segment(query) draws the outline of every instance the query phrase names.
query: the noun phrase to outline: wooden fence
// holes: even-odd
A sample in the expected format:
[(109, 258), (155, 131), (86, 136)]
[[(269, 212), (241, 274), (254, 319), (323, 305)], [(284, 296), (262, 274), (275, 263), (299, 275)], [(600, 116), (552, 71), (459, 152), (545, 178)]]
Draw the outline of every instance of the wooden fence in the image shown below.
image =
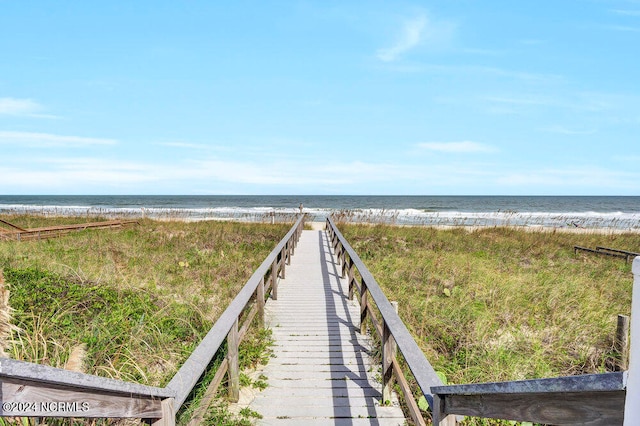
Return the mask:
[(593, 249), (580, 246), (574, 246), (574, 252), (576, 253), (580, 251), (602, 255), (606, 256), (622, 258), (627, 262), (634, 259), (635, 257), (640, 256), (640, 253), (632, 252), (624, 250), (615, 249), (601, 246), (597, 246)]
[[(256, 314), (263, 318), (265, 301), (270, 289), (272, 298), (277, 298), (278, 277), (284, 277), (286, 267), (294, 251), (304, 225), (304, 216), (300, 215), (293, 227), (262, 263), (166, 387), (162, 388), (147, 386), (80, 373), (0, 357), (0, 416), (33, 417), (120, 418), (139, 418), (156, 425), (175, 425), (175, 416), (224, 343), (227, 342), (227, 354), (199, 406), (210, 400), (226, 374), (228, 378), (230, 399), (238, 400), (239, 390), (238, 346)], [(194, 412), (191, 423), (196, 425), (201, 420), (207, 407)]]
[[(637, 400), (640, 393), (640, 378), (621, 372), (495, 383), (444, 386), (372, 276), (358, 256), (337, 228), (333, 220), (329, 217), (327, 225), (333, 245), (342, 267), (343, 277), (347, 276), (350, 294), (356, 289), (360, 295), (361, 321), (370, 318), (382, 344), (383, 390), (387, 392), (394, 374), (415, 424), (425, 424), (402, 371), (398, 365), (394, 349), (396, 345), (405, 360), (406, 364), (431, 408), (434, 424), (445, 425), (455, 425), (457, 415), (534, 422), (558, 425), (591, 425), (595, 426), (632, 425), (640, 424), (640, 405)], [(640, 297), (632, 304), (631, 341), (640, 342)], [(640, 349), (631, 345), (629, 372), (640, 371)], [(635, 294), (640, 294), (640, 257), (636, 257), (633, 264)], [(380, 321), (372, 315), (369, 294), (373, 300), (381, 316)], [(353, 268), (359, 272), (361, 279), (358, 284)], [(633, 385), (638, 387), (632, 392)]]
[(71, 232), (76, 232), (88, 229), (100, 229), (119, 228), (128, 225), (137, 224), (137, 220), (118, 220), (95, 222), (79, 224), (50, 226), (46, 227), (32, 228), (26, 229), (19, 227), (4, 220), (0, 219), (1, 223), (11, 228), (8, 230), (0, 228), (0, 240), (13, 240), (18, 241), (37, 240), (60, 237)]

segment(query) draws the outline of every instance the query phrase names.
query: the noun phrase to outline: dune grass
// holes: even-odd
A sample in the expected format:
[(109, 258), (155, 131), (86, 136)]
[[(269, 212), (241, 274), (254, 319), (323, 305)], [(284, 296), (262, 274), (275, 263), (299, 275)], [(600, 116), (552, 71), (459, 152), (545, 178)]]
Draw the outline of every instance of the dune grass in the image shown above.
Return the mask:
[[(0, 271), (4, 271), (4, 290), (8, 291), (8, 307), (11, 325), (19, 328), (7, 331), (11, 341), (4, 343), (5, 353), (13, 358), (60, 367), (69, 367), (93, 374), (157, 386), (166, 384), (271, 250), (290, 228), (291, 224), (253, 224), (230, 222), (190, 222), (141, 220), (138, 226), (106, 230), (86, 230), (50, 240), (21, 242), (0, 240)], [(255, 364), (266, 351), (267, 335), (253, 332), (241, 347), (241, 363), (245, 366)], [(45, 226), (78, 222), (78, 218), (10, 217), (6, 220), (24, 227)]]
[[(609, 371), (616, 355), (612, 348), (617, 314), (629, 314), (632, 282), (631, 265), (621, 260), (573, 252), (573, 245), (592, 247), (602, 245), (640, 252), (640, 234), (578, 234), (524, 231), (508, 228), (487, 228), (475, 230), (353, 225), (339, 226), (391, 300), (398, 300), (400, 315), (435, 368), (451, 383), (473, 383)], [(11, 323), (21, 328), (10, 332), (14, 342), (4, 348), (12, 357), (62, 367), (75, 357), (84, 371), (154, 385), (164, 385), (288, 228), (289, 224), (253, 224), (226, 222), (181, 222), (141, 220), (140, 225), (116, 230), (89, 230), (46, 241), (0, 242), (0, 265), (8, 287)], [(7, 218), (20, 226), (32, 227), (75, 222), (66, 218), (21, 217)], [(249, 364), (260, 358), (269, 336), (259, 336), (243, 351)], [(211, 423), (236, 421), (215, 406), (209, 416)], [(467, 424), (500, 424), (483, 420), (467, 420)]]
[(190, 306), (165, 300), (146, 290), (119, 288), (79, 280), (75, 277), (66, 277), (39, 269), (24, 269), (4, 268), (5, 279), (11, 284), (10, 306), (14, 309), (14, 324), (21, 330), (16, 333), (10, 354), (11, 358), (62, 367), (72, 359), (73, 348), (84, 347), (84, 353), (77, 369), (88, 373), (142, 383), (164, 384), (168, 373), (174, 371), (180, 360), (186, 358), (209, 327), (201, 313)]
[[(90, 230), (70, 234), (64, 237), (37, 242), (0, 242), (0, 267), (33, 267), (71, 277), (78, 281), (90, 281), (97, 284), (109, 284), (119, 288), (145, 289), (170, 300), (194, 304), (208, 320), (214, 321), (256, 268), (290, 228), (290, 224), (253, 224), (233, 222), (190, 222), (141, 220), (138, 226), (109, 230)], [(49, 219), (29, 218), (12, 218), (12, 223), (34, 226), (69, 223), (69, 218), (57, 218)]]
[[(388, 298), (399, 302), (399, 314), (436, 370), (444, 375), (450, 384), (528, 379), (610, 371), (617, 355), (613, 348), (617, 314), (629, 314), (632, 284), (631, 262), (583, 253), (574, 254), (573, 245), (592, 247), (600, 245), (640, 252), (640, 234), (576, 234), (556, 232), (532, 232), (509, 228), (486, 228), (469, 231), (461, 228), (444, 230), (434, 228), (352, 225), (339, 225), (340, 229), (380, 284)], [(475, 420), (466, 424), (503, 424), (482, 420)]]

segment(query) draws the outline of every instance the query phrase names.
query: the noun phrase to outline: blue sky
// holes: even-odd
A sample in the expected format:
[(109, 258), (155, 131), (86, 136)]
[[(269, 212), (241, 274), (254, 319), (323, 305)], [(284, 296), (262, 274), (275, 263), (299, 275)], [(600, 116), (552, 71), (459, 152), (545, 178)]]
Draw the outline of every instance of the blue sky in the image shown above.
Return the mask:
[(322, 194), (515, 195), (640, 195), (640, 0), (484, 1), (460, 0), (411, 2), (397, 1), (119, 1), (97, 2), (0, 0), (0, 194)]

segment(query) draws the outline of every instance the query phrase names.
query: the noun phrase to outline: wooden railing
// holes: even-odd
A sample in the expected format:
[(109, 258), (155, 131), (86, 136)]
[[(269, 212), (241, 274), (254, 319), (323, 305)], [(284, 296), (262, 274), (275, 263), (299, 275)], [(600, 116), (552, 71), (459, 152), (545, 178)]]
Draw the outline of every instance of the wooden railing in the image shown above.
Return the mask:
[[(237, 401), (239, 394), (239, 372), (238, 347), (256, 314), (263, 318), (265, 300), (270, 288), (272, 298), (277, 298), (278, 277), (284, 277), (286, 268), (298, 242), (304, 223), (304, 215), (300, 216), (291, 229), (262, 263), (166, 387), (162, 388), (104, 378), (16, 360), (0, 358), (0, 416), (31, 417), (118, 418), (139, 418), (156, 425), (175, 425), (175, 416), (224, 343), (227, 342), (227, 353), (192, 418), (191, 424), (198, 424), (203, 418), (207, 403), (212, 398), (226, 374), (228, 378), (230, 399)], [(241, 318), (244, 324), (239, 324)]]
[(623, 424), (626, 390), (626, 372), (611, 373), (563, 377), (557, 378), (478, 384), (442, 386), (431, 389), (441, 402), (437, 409), (441, 415), (451, 414), (500, 419), (532, 422), (557, 425), (592, 425), (611, 426)]
[[(395, 341), (417, 383), (430, 405), (434, 424), (445, 425), (456, 425), (456, 415), (534, 422), (558, 425), (599, 425), (604, 426), (640, 424), (640, 405), (637, 400), (640, 393), (640, 378), (633, 375), (634, 370), (640, 371), (640, 348), (631, 347), (630, 366), (631, 376), (626, 372), (609, 373), (507, 382), (444, 386), (383, 293), (363, 263), (337, 228), (333, 220), (329, 218), (326, 223), (337, 258), (342, 265), (342, 275), (348, 279), (350, 295), (355, 288), (360, 295), (361, 325), (367, 317), (372, 321), (382, 343), (383, 390), (387, 393), (391, 379), (391, 371), (395, 374), (413, 420), (417, 424), (424, 424), (406, 380), (396, 361), (393, 345)], [(640, 298), (633, 303), (631, 321), (631, 342), (637, 336), (636, 341), (640, 341)], [(640, 294), (640, 257), (636, 257), (633, 265), (635, 294)], [(371, 313), (368, 293), (373, 298), (382, 318), (380, 324)], [(354, 266), (362, 277), (360, 285), (354, 277)]]
[[(367, 333), (365, 328), (367, 319), (372, 323), (381, 343), (383, 400), (389, 400), (394, 377), (397, 382), (413, 422), (419, 425), (426, 425), (407, 380), (396, 357), (396, 348), (402, 355), (410, 371), (434, 413), (438, 415), (434, 408), (439, 402), (435, 400), (430, 388), (444, 385), (398, 315), (395, 309), (363, 262), (338, 229), (330, 216), (325, 224), (337, 259), (341, 266), (342, 277), (347, 279), (349, 287), (349, 296), (353, 297), (356, 289), (359, 295), (361, 313), (360, 317), (361, 333)], [(442, 419), (434, 417), (434, 424), (446, 425), (456, 420), (452, 417)], [(374, 305), (379, 313), (379, 320), (373, 313)], [(356, 277), (356, 270), (361, 277), (359, 283)]]
[(0, 227), (0, 240), (13, 240), (18, 241), (37, 240), (60, 237), (72, 232), (76, 232), (88, 229), (101, 229), (116, 228), (139, 223), (135, 220), (117, 220), (68, 225), (62, 225), (25, 229), (19, 227), (4, 220), (0, 220), (1, 223), (12, 229), (6, 230)]

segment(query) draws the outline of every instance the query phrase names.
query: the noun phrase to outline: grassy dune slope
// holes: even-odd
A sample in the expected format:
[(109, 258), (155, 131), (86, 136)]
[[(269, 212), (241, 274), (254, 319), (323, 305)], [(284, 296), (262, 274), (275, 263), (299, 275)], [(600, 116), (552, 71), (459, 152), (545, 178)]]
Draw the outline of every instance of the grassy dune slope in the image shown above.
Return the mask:
[(440, 230), (431, 228), (345, 225), (342, 231), (383, 288), (390, 300), (399, 300), (399, 313), (436, 369), (444, 373), (450, 383), (473, 383), (601, 372), (608, 370), (614, 353), (612, 348), (617, 314), (629, 314), (632, 283), (631, 265), (622, 260), (586, 254), (574, 254), (573, 245), (593, 247), (601, 245), (640, 252), (640, 234), (609, 235), (530, 232), (504, 228), (487, 228), (470, 232), (462, 229)]
[[(0, 265), (10, 292), (9, 305), (14, 309), (12, 322), (21, 329), (13, 333), (14, 345), (7, 350), (11, 357), (62, 367), (74, 349), (83, 356), (83, 369), (87, 372), (155, 385), (165, 384), (266, 256), (289, 229), (290, 225), (275, 225), (210, 222), (185, 223), (144, 220), (137, 226), (114, 230), (89, 230), (41, 242), (0, 242)], [(21, 226), (42, 226), (70, 222), (69, 218), (10, 217), (6, 219)]]

